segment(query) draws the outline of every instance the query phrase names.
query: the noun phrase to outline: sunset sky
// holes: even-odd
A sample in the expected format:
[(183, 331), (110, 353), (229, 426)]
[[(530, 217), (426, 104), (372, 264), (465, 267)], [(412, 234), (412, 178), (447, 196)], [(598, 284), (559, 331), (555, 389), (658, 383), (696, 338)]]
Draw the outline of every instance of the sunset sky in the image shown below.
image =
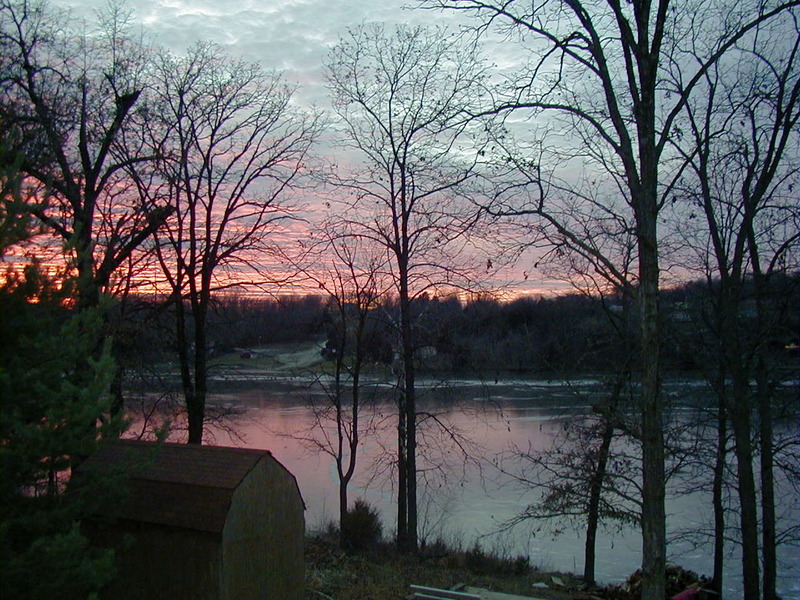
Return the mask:
[[(331, 46), (352, 27), (364, 23), (377, 22), (391, 25), (400, 23), (441, 25), (457, 29), (465, 17), (451, 12), (411, 9), (407, 0), (256, 0), (128, 0), (127, 5), (133, 12), (134, 23), (150, 36), (155, 45), (164, 46), (176, 52), (182, 52), (198, 40), (215, 42), (227, 48), (231, 55), (260, 63), (267, 69), (281, 70), (287, 82), (298, 85), (296, 99), (300, 105), (326, 110), (329, 104), (323, 78), (323, 64)], [(568, 283), (548, 279), (533, 268), (534, 258), (526, 256), (513, 267), (501, 273), (493, 283), (511, 286), (512, 293), (549, 293), (571, 289)], [(106, 0), (51, 0), (52, 5), (70, 9), (75, 16), (86, 20), (89, 31), (96, 20), (95, 13), (106, 4)], [(508, 48), (491, 38), (485, 46), (493, 63), (509, 66)], [(316, 151), (325, 153), (324, 147)]]

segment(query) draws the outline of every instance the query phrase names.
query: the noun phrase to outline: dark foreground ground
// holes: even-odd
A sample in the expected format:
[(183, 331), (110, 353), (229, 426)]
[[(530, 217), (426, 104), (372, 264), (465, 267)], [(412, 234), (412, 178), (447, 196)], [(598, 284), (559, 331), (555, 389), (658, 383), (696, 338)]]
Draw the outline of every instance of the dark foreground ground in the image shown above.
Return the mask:
[[(338, 549), (333, 538), (322, 535), (307, 539), (306, 556), (306, 600), (400, 600), (409, 596), (411, 584), (448, 589), (459, 584), (545, 600), (632, 600), (640, 598), (640, 591), (636, 585), (636, 576), (632, 577), (628, 585), (587, 590), (580, 580), (568, 574), (542, 572), (529, 566), (524, 558), (501, 560), (478, 551), (464, 551), (452, 552), (440, 547), (428, 548), (418, 556), (404, 556), (385, 546), (376, 547), (367, 552), (349, 554)], [(668, 574), (670, 581), (667, 598), (685, 589), (697, 580), (697, 576), (689, 572), (681, 571)]]

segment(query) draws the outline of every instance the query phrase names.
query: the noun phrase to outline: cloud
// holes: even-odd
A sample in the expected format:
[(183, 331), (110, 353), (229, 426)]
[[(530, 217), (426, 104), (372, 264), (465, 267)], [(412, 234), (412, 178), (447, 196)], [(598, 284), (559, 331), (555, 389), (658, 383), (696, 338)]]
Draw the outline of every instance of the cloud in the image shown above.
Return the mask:
[[(342, 0), (334, 2), (327, 0), (285, 0), (269, 2), (262, 0), (238, 0), (234, 3), (217, 0), (128, 0), (127, 6), (134, 11), (134, 19), (156, 43), (180, 53), (197, 41), (211, 41), (226, 47), (231, 55), (258, 62), (268, 69), (283, 71), (288, 81), (300, 83), (303, 104), (324, 104), (325, 91), (322, 81), (322, 65), (331, 46), (352, 27), (367, 22), (426, 24), (455, 22), (455, 14), (432, 11), (407, 10), (408, 0)], [(55, 0), (54, 4), (71, 8), (76, 15), (90, 22), (95, 20), (95, 12), (105, 5), (106, 0)]]

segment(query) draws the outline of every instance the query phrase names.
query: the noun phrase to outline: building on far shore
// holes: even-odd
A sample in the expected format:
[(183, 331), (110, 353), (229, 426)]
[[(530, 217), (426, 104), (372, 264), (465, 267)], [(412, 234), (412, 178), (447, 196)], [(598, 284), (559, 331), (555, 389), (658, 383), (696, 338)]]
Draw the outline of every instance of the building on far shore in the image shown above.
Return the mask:
[(118, 577), (104, 593), (105, 598), (124, 599), (263, 600), (271, 598), (301, 600), (304, 595), (304, 506), (296, 480), (268, 451), (249, 449), (122, 440), (105, 444), (80, 465), (76, 477), (79, 486), (81, 476), (93, 471), (96, 475), (120, 473), (126, 493), (123, 501), (117, 506), (84, 521), (84, 529), (95, 544), (117, 548)]

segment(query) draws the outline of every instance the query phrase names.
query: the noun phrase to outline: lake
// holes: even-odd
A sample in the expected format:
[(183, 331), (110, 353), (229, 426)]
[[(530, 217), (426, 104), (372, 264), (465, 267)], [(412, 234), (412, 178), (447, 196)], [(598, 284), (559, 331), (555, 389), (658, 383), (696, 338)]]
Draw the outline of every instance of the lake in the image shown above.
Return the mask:
[[(590, 380), (565, 382), (495, 379), (487, 381), (469, 380), (420, 382), (420, 412), (424, 414), (419, 436), (421, 463), (419, 513), (421, 541), (439, 538), (469, 548), (477, 541), (483, 549), (510, 556), (529, 555), (532, 566), (567, 572), (583, 572), (583, 528), (564, 528), (560, 534), (541, 521), (519, 524), (510, 531), (499, 532), (500, 527), (536, 498), (537, 491), (518, 484), (513, 475), (519, 471), (508, 451), (511, 446), (535, 452), (549, 448), (567, 421), (588, 418), (597, 383)], [(338, 517), (337, 477), (332, 458), (311, 446), (308, 433), (334, 435), (331, 425), (321, 426), (311, 406), (324, 400), (323, 387), (301, 379), (277, 380), (261, 382), (255, 388), (242, 381), (233, 390), (214, 394), (210, 401), (236, 410), (231, 431), (213, 429), (207, 443), (267, 449), (296, 476), (307, 507), (306, 520), (308, 530), (319, 529)], [(368, 388), (375, 401), (368, 412), (374, 420), (374, 431), (366, 435), (360, 450), (358, 474), (350, 487), (350, 501), (362, 496), (383, 515), (385, 532), (392, 532), (394, 519), (394, 493), (391, 486), (391, 458), (396, 436), (391, 386), (376, 381)], [(601, 583), (623, 582), (641, 561), (641, 540), (637, 530), (627, 526), (598, 534), (596, 576)], [(686, 495), (670, 494), (667, 507), (669, 535), (707, 528), (712, 518), (710, 493), (697, 492)], [(711, 574), (712, 562), (711, 546), (674, 538), (668, 548), (669, 561), (703, 574)], [(700, 414), (694, 406), (704, 386), (694, 381), (668, 381), (663, 390), (676, 404), (674, 418), (686, 423)], [(779, 547), (779, 594), (785, 598), (800, 598), (800, 559), (796, 545)], [(741, 596), (741, 566), (736, 548), (731, 548), (726, 573), (727, 598)], [(786, 524), (800, 521), (796, 491), (790, 488), (775, 495), (783, 501), (778, 511)], [(670, 484), (671, 492), (687, 484), (685, 477)]]

